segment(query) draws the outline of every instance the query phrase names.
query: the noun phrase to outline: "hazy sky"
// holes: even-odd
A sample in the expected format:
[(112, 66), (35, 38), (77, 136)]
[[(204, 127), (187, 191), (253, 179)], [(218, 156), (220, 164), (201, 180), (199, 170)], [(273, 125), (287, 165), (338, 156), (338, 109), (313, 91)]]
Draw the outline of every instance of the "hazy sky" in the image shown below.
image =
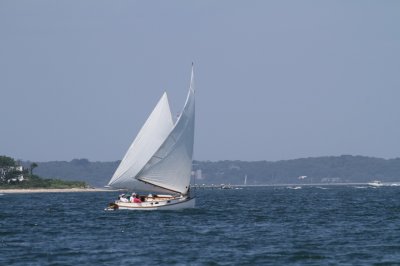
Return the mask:
[(93, 161), (112, 161), (121, 159), (138, 131), (162, 94), (166, 89), (174, 113), (178, 113), (184, 102), (189, 84), (191, 62), (195, 62), (196, 107), (195, 160), (276, 160), (318, 156), (350, 154), (390, 158), (400, 157), (400, 1), (197, 1), (37, 1), (1, 0), (0, 8), (0, 154), (31, 161), (68, 160), (75, 158), (87, 158)]

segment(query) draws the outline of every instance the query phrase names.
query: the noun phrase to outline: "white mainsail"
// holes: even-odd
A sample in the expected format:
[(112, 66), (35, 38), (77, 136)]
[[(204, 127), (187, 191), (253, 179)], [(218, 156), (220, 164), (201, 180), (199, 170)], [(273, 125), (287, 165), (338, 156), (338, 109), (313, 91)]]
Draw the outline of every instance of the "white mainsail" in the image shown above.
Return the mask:
[(186, 194), (189, 188), (191, 175), (194, 135), (195, 108), (193, 67), (192, 69), (190, 87), (184, 108), (180, 116), (174, 126), (167, 98), (165, 93), (161, 99), (131, 146), (109, 183), (111, 187), (151, 191), (159, 192), (170, 191)]

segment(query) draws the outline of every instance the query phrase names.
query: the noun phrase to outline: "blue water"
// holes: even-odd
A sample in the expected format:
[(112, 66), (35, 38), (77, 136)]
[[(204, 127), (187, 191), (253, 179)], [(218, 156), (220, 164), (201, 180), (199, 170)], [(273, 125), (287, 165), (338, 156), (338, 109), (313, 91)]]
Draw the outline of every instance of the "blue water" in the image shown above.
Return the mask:
[(311, 187), (294, 190), (282, 187), (266, 187), (262, 188), (245, 188), (241, 190), (197, 190), (197, 208), (193, 210), (140, 212), (128, 211), (103, 211), (104, 207), (116, 197), (117, 193), (103, 192), (77, 193), (9, 194), (0, 195), (0, 265), (195, 265), (400, 265), (400, 187), (361, 188), (351, 187), (330, 187), (326, 189)]

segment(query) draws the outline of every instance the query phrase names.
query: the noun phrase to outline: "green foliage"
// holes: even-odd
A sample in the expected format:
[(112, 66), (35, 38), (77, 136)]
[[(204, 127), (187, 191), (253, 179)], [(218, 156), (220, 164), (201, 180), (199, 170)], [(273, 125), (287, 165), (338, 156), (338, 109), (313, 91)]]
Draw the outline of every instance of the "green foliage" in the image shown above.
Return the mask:
[(16, 163), (14, 159), (10, 157), (4, 156), (0, 156), (0, 168), (5, 167), (11, 167), (16, 166)]
[(33, 175), (33, 169), (39, 166), (38, 165), (38, 164), (34, 162), (30, 164), (30, 175)]
[(87, 159), (73, 159), (71, 162), (72, 164), (80, 166), (86, 166), (90, 164), (89, 160)]
[(87, 187), (86, 183), (81, 181), (66, 181), (58, 179), (43, 179), (36, 175), (31, 175), (33, 176), (30, 176), (29, 180), (25, 180), (21, 182), (16, 182), (4, 183), (0, 184), (1, 189), (2, 188), (6, 188), (10, 189), (15, 188), (56, 188), (60, 189), (75, 188), (83, 188)]
[(5, 175), (5, 182), (14, 178), (17, 178), (20, 174), (21, 176), (21, 172), (20, 171), (12, 170), (10, 171), (8, 171)]

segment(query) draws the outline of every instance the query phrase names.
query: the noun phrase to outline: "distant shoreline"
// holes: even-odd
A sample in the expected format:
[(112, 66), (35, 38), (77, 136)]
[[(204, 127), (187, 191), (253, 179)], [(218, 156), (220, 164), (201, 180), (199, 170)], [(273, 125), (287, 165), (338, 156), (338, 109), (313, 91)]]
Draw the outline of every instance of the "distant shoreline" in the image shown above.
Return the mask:
[(60, 193), (81, 192), (108, 192), (119, 191), (117, 190), (106, 189), (100, 188), (76, 188), (56, 189), (52, 189), (40, 188), (34, 189), (36, 188), (33, 188), (29, 189), (0, 189), (0, 193), (2, 194), (31, 193)]

